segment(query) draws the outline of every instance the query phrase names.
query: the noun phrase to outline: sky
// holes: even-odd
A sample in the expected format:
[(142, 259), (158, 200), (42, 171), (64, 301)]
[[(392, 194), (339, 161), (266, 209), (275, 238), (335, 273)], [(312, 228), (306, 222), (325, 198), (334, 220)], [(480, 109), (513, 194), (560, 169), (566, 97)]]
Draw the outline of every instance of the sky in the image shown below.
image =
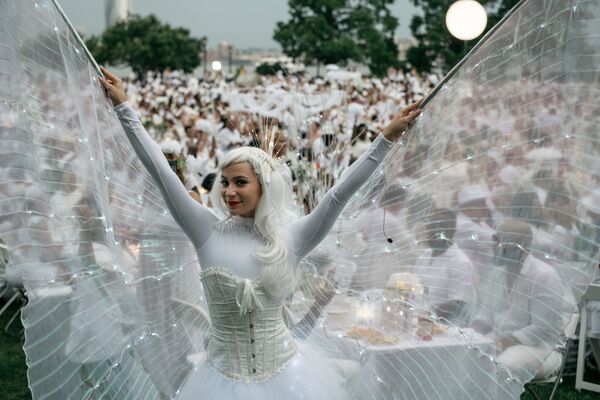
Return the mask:
[[(277, 22), (289, 20), (286, 0), (133, 0), (134, 13), (142, 15), (154, 14), (162, 21), (175, 26), (182, 26), (190, 29), (192, 36), (199, 37), (208, 36), (210, 48), (225, 40), (238, 48), (256, 47), (261, 48), (279, 48), (278, 44), (271, 38)], [(88, 35), (99, 35), (105, 28), (105, 0), (58, 0), (74, 27)], [(410, 20), (417, 10), (409, 0), (396, 0), (391, 9), (394, 15), (399, 19), (400, 25), (396, 33), (399, 38), (410, 38)]]

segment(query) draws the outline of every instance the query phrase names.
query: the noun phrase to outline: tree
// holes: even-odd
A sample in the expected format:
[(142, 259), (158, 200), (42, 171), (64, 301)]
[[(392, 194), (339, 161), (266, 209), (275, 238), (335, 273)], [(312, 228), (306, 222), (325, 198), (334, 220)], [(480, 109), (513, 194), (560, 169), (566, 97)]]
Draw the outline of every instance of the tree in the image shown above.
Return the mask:
[[(423, 14), (413, 16), (410, 27), (412, 33), (419, 44), (407, 51), (407, 61), (421, 71), (429, 71), (439, 59), (441, 69), (447, 71), (460, 61), (477, 42), (477, 39), (466, 43), (453, 37), (446, 28), (445, 17), (448, 7), (457, 0), (410, 0), (417, 6), (421, 8)], [(519, 0), (478, 0), (488, 11), (488, 23), (484, 34), (496, 24)]]
[(287, 70), (279, 63), (272, 64), (266, 63), (262, 63), (256, 68), (255, 72), (260, 75), (265, 76), (275, 75), (279, 72), (282, 72), (287, 74)]
[(90, 51), (99, 62), (113, 65), (128, 64), (138, 76), (143, 76), (146, 71), (162, 71), (166, 69), (179, 69), (190, 72), (198, 66), (200, 62), (199, 56), (206, 40), (191, 38), (189, 30), (182, 28), (173, 28), (169, 25), (161, 23), (155, 16), (140, 17), (133, 15), (128, 20), (120, 22), (108, 29), (99, 37), (92, 37), (85, 42)]
[(367, 63), (372, 73), (378, 76), (382, 76), (386, 74), (389, 67), (395, 67), (399, 66), (397, 45), (394, 40), (394, 35), (395, 31), (399, 25), (398, 20), (391, 13), (388, 6), (394, 3), (394, 0), (372, 0), (368, 1), (360, 1), (353, 8), (348, 19), (349, 27), (355, 31), (355, 37), (360, 49), (363, 51), (363, 58)]
[(332, 63), (344, 65), (350, 60), (367, 63), (375, 75), (383, 75), (389, 66), (397, 66), (397, 50), (394, 40), (393, 34), (398, 24), (397, 19), (391, 15), (388, 7), (395, 0), (288, 0), (291, 19), (287, 22), (278, 22), (273, 37), (282, 47), (285, 54), (295, 59), (303, 59), (305, 63), (328, 64)]

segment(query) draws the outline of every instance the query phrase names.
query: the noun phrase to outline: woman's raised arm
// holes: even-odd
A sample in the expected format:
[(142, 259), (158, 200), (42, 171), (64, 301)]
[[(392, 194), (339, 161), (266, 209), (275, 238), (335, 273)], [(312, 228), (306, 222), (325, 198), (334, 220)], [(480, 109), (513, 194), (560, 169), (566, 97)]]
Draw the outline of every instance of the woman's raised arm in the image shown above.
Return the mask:
[(201, 246), (211, 234), (211, 226), (217, 219), (215, 215), (205, 207), (195, 201), (188, 193), (184, 185), (170, 167), (159, 146), (147, 133), (136, 113), (128, 102), (121, 80), (103, 68), (102, 71), (106, 77), (100, 79), (115, 107), (116, 112), (127, 136), (133, 148), (143, 164), (159, 187), (170, 211), (175, 220), (193, 243), (195, 247)]
[(351, 197), (370, 177), (388, 153), (393, 141), (401, 137), (409, 125), (420, 113), (418, 107), (421, 102), (417, 102), (403, 109), (384, 130), (383, 132), (355, 162), (344, 173), (340, 179), (327, 193), (311, 213), (286, 227), (295, 255), (299, 258), (304, 257), (322, 241), (328, 233)]

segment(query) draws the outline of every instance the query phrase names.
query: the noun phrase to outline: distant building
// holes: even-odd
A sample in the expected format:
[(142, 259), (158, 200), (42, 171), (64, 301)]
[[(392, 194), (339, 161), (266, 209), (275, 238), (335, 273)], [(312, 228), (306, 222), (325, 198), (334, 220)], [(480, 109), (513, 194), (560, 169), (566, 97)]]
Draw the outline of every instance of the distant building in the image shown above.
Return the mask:
[(418, 44), (417, 40), (411, 37), (412, 38), (408, 38), (396, 39), (396, 43), (398, 51), (398, 59), (401, 61), (406, 61), (407, 57), (407, 51), (412, 47), (417, 45)]
[(250, 48), (236, 49), (236, 58), (252, 64), (259, 64), (263, 62), (268, 58), (277, 59), (284, 57), (284, 55), (280, 49), (270, 48), (271, 49), (261, 48), (256, 48), (248, 47)]
[(132, 5), (132, 0), (106, 0), (106, 8), (105, 12), (106, 20), (106, 28), (110, 27), (122, 20), (126, 20), (133, 10)]

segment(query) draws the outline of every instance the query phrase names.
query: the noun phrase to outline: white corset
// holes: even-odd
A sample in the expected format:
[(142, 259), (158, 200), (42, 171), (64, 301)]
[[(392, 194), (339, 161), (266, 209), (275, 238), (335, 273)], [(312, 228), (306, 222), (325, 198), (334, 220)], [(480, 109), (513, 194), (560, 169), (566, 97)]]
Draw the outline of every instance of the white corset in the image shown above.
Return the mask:
[(202, 271), (201, 275), (209, 310), (211, 322), (211, 335), (208, 351), (208, 358), (211, 364), (225, 376), (234, 380), (246, 382), (257, 382), (267, 380), (286, 367), (296, 353), (296, 345), (291, 334), (283, 322), (282, 311), (282, 300), (268, 298), (259, 279), (244, 279), (233, 274), (226, 269), (212, 267)]

